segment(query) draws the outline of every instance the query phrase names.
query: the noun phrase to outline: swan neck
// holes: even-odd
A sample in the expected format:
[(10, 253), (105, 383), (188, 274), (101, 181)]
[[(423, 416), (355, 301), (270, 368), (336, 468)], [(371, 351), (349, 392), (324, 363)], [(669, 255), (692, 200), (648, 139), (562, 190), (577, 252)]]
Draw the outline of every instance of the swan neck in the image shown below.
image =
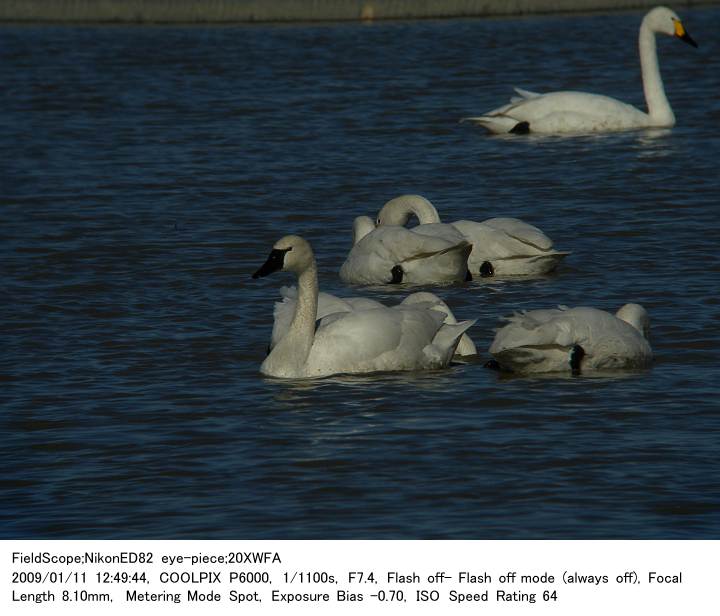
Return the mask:
[(317, 317), (318, 297), (319, 290), (316, 265), (314, 262), (298, 276), (298, 296), (295, 314), (292, 321), (288, 334), (297, 338), (296, 343), (300, 344), (305, 351), (303, 361), (307, 358), (314, 338), (315, 322)]
[(639, 48), (644, 92), (647, 106), (652, 126), (673, 126), (675, 122), (675, 117), (668, 100), (666, 96), (658, 62), (655, 33), (644, 20), (640, 28), (639, 41)]
[(297, 299), (295, 311), (291, 324), (286, 334), (273, 349), (266, 359), (263, 365), (264, 370), (267, 374), (286, 377), (299, 377), (303, 375), (310, 352), (314, 341), (318, 302), (318, 287), (317, 268), (314, 261), (299, 274)]
[(428, 200), (415, 200), (410, 207), (411, 212), (417, 217), (420, 224), (425, 224), (438, 223), (441, 221), (438, 213), (434, 206)]

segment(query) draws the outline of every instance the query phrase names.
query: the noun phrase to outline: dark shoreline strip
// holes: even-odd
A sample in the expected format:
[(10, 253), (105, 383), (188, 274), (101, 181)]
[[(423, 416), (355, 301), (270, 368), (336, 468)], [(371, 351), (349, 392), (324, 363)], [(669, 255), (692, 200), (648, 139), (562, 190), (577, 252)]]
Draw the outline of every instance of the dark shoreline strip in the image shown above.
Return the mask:
[[(283, 22), (336, 21), (508, 16), (534, 14), (641, 9), (661, 4), (661, 0), (0, 0), (0, 22), (142, 23), (161, 23), (165, 24)], [(718, 3), (701, 1), (671, 3), (675, 7)]]

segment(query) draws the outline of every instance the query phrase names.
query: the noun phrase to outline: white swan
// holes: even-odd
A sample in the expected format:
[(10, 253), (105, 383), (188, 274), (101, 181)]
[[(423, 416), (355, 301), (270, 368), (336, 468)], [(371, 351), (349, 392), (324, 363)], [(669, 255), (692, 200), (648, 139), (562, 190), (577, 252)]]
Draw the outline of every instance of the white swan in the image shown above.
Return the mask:
[(475, 321), (465, 321), (454, 325), (445, 323), (445, 313), (423, 305), (398, 308), (374, 307), (334, 313), (326, 316), (316, 323), (319, 291), (315, 258), (309, 243), (299, 236), (289, 235), (276, 242), (266, 262), (253, 274), (253, 278), (265, 276), (279, 270), (293, 272), (298, 276), (298, 289), (295, 311), (287, 332), (275, 345), (261, 366), (260, 371), (265, 375), (284, 378), (307, 378), (327, 376), (332, 374), (431, 369), (446, 367), (452, 358), (461, 336)]
[(468, 269), (473, 277), (531, 275), (541, 275), (553, 271), (564, 257), (571, 253), (553, 250), (553, 241), (536, 227), (515, 218), (493, 218), (480, 222), (464, 220), (443, 224), (435, 207), (424, 197), (417, 195), (404, 195), (386, 202), (378, 216), (378, 225), (405, 225), (413, 214), (421, 224), (412, 230), (425, 229), (429, 232), (446, 234), (459, 232), (473, 246), (468, 261)]
[[(380, 308), (386, 308), (383, 304), (370, 298), (358, 297), (341, 298), (325, 292), (319, 292), (318, 296), (317, 321), (333, 313)], [(279, 292), (283, 298), (281, 302), (276, 302), (274, 310), (274, 323), (271, 337), (270, 350), (277, 344), (288, 331), (295, 312), (297, 296), (297, 287), (282, 287)], [(445, 316), (445, 324), (456, 324), (457, 320), (447, 304), (435, 294), (428, 292), (417, 292), (409, 295), (396, 307), (401, 309), (408, 306), (425, 307), (442, 312)], [(477, 355), (476, 347), (467, 334), (463, 334), (454, 353), (459, 356)]]
[(519, 313), (507, 319), (510, 323), (498, 330), (489, 351), (494, 356), (497, 368), (521, 374), (570, 371), (577, 373), (582, 371), (639, 368), (648, 366), (652, 360), (652, 351), (648, 341), (649, 329), (649, 316), (642, 306), (630, 303), (623, 306), (615, 315), (593, 308), (585, 307), (536, 310)]
[(642, 21), (639, 32), (639, 47), (643, 85), (648, 112), (644, 112), (630, 105), (606, 96), (572, 91), (561, 91), (542, 94), (516, 89), (518, 97), (513, 97), (510, 103), (480, 116), (462, 120), (481, 125), (493, 133), (526, 133), (530, 132), (550, 134), (604, 132), (655, 127), (671, 127), (675, 125), (675, 117), (666, 96), (658, 64), (655, 33), (673, 35), (697, 48), (697, 44), (688, 34), (676, 13), (663, 6), (650, 10)]
[(406, 283), (418, 284), (462, 282), (469, 278), (467, 261), (472, 247), (462, 234), (455, 230), (438, 228), (434, 225), (422, 225), (412, 229), (407, 229), (400, 225), (387, 225), (378, 228), (368, 216), (359, 216), (353, 222), (353, 246), (340, 270), (340, 277), (345, 283), (361, 284)]

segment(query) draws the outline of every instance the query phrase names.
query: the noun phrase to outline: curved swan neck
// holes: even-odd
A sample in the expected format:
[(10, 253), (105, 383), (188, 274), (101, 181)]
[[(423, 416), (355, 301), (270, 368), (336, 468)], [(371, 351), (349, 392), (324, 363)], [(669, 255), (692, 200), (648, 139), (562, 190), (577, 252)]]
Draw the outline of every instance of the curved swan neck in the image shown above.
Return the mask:
[(378, 217), (381, 224), (388, 224), (404, 226), (413, 214), (418, 218), (420, 224), (438, 223), (441, 220), (437, 211), (430, 201), (419, 195), (403, 195), (387, 202), (382, 208)]
[(675, 122), (675, 117), (668, 100), (666, 96), (658, 62), (655, 33), (645, 18), (641, 25), (639, 35), (639, 48), (644, 94), (652, 126), (673, 126)]
[(426, 199), (420, 198), (412, 201), (412, 211), (418, 219), (421, 224), (440, 223), (440, 218), (438, 213), (434, 206)]
[(314, 259), (311, 264), (298, 274), (297, 299), (295, 313), (289, 328), (285, 335), (273, 349), (266, 359), (264, 365), (267, 369), (267, 373), (277, 376), (293, 377), (302, 375), (314, 341), (319, 289), (316, 264)]

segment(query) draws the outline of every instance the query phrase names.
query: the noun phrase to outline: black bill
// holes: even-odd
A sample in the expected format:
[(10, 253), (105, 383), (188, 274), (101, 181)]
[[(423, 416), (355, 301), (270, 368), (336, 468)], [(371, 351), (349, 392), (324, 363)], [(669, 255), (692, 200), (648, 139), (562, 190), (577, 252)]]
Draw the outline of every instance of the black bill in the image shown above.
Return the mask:
[(253, 279), (266, 276), (283, 268), (285, 255), (291, 248), (286, 249), (273, 249), (265, 263), (252, 275)]

